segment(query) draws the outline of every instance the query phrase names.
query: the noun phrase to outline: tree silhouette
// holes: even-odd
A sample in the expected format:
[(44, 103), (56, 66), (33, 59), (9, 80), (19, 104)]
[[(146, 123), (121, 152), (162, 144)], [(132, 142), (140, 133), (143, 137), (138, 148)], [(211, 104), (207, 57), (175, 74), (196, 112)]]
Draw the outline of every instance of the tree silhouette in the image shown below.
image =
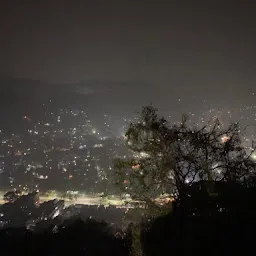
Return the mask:
[(243, 254), (250, 255), (255, 255), (255, 248), (254, 244), (255, 236), (252, 234), (256, 227), (255, 215), (256, 215), (255, 199), (256, 187), (249, 187), (239, 183), (235, 182), (214, 181), (215, 187), (216, 195), (210, 195), (204, 188), (202, 183), (208, 183), (208, 181), (198, 181), (189, 187), (190, 193), (190, 197), (182, 204), (175, 202), (173, 209), (168, 215), (157, 218), (150, 224), (150, 227), (144, 227), (141, 234), (142, 247), (145, 255), (169, 255), (171, 249), (172, 255), (184, 255), (188, 254), (195, 255), (212, 255), (239, 255)]
[(132, 199), (144, 202), (148, 208), (160, 209), (156, 199), (163, 194), (170, 194), (181, 199), (186, 197), (187, 188), (200, 181), (208, 181), (202, 184), (207, 187), (208, 193), (214, 194), (214, 181), (235, 182), (246, 183), (254, 177), (256, 164), (253, 160), (252, 155), (256, 149), (253, 143), (250, 147), (243, 146), (241, 135), (242, 131), (237, 123), (231, 124), (226, 128), (222, 127), (218, 119), (210, 120), (205, 126), (201, 127), (197, 125), (190, 125), (187, 116), (183, 116), (181, 123), (172, 125), (163, 118), (158, 116), (157, 109), (151, 106), (143, 108), (139, 117), (135, 122), (131, 123), (126, 134), (126, 142), (131, 152), (130, 159), (117, 159), (115, 162), (116, 178), (116, 182), (121, 185), (123, 191), (130, 194)]
[(89, 219), (84, 222), (79, 219), (74, 220), (70, 220), (70, 224), (62, 224), (58, 226), (57, 231), (53, 232), (51, 227), (43, 232), (31, 232), (23, 228), (12, 228), (4, 230), (0, 230), (1, 247), (0, 250), (1, 255), (70, 255), (76, 255), (101, 256), (106, 255), (117, 256), (121, 255), (128, 256), (129, 252), (126, 240), (122, 238), (115, 237), (112, 229), (106, 222), (99, 222)]
[(4, 194), (3, 199), (5, 202), (12, 203), (18, 199), (21, 195), (22, 193), (20, 191), (16, 190), (14, 191), (9, 191)]

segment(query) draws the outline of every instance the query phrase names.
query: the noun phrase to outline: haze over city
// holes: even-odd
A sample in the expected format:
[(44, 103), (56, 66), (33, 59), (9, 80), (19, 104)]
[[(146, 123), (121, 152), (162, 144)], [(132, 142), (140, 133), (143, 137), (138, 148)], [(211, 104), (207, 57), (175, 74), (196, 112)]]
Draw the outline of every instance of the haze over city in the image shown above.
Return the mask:
[[(255, 3), (251, 1), (238, 2), (224, 1), (105, 1), (101, 0), (93, 1), (11, 1), (3, 0), (0, 7), (0, 182), (0, 231), (6, 228), (23, 227), (31, 233), (48, 229), (54, 234), (67, 227), (70, 220), (78, 216), (85, 222), (89, 220), (106, 221), (113, 229), (111, 235), (120, 237), (120, 255), (133, 246), (128, 235), (127, 227), (132, 217), (134, 225), (141, 224), (148, 217), (149, 201), (168, 208), (168, 219), (171, 209), (176, 212), (174, 205), (184, 199), (175, 175), (173, 162), (184, 157), (169, 155), (181, 153), (176, 147), (184, 136), (184, 143), (194, 143), (193, 133), (203, 138), (193, 152), (201, 152), (204, 147), (200, 144), (209, 132), (207, 144), (213, 150), (205, 153), (205, 161), (212, 160), (210, 164), (195, 163), (200, 157), (193, 155), (178, 161), (184, 165), (180, 175), (184, 176), (191, 166), (206, 172), (210, 166), (213, 173), (216, 168), (224, 178), (214, 182), (224, 181), (229, 185), (228, 175), (224, 174), (224, 169), (236, 172), (246, 169), (246, 184), (233, 190), (242, 197), (244, 187), (254, 188), (253, 178), (256, 159), (254, 144), (256, 132), (256, 103), (255, 74), (256, 62)], [(157, 174), (163, 172), (165, 165), (156, 165), (155, 160), (166, 164), (162, 148), (168, 148), (168, 184), (173, 180), (171, 192), (167, 190), (149, 198), (138, 198), (148, 189), (141, 185), (145, 190), (130, 190), (134, 178), (127, 168), (142, 175), (158, 166)], [(212, 181), (211, 176), (197, 173), (183, 179), (185, 187), (193, 187), (194, 183)], [(135, 144), (139, 133), (148, 144), (159, 142), (151, 153)], [(232, 150), (237, 152), (232, 154), (232, 159), (223, 165), (223, 155)], [(116, 159), (123, 174), (119, 181), (116, 177)], [(222, 207), (217, 204), (218, 212), (232, 212), (234, 208)], [(194, 209), (187, 216), (202, 216)], [(142, 165), (151, 160), (147, 170)], [(202, 201), (201, 206), (205, 207), (207, 199)], [(208, 208), (209, 216), (216, 216)], [(184, 114), (188, 115), (188, 121), (184, 121)], [(157, 116), (164, 116), (166, 123)], [(241, 178), (234, 180), (240, 184)], [(193, 158), (190, 163), (183, 164)], [(237, 212), (233, 216), (241, 216)]]

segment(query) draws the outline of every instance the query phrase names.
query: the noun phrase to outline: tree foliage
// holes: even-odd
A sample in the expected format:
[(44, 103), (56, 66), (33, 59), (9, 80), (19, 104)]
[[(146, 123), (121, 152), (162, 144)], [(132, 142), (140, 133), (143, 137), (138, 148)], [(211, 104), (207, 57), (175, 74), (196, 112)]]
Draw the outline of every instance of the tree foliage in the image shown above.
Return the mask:
[(197, 181), (206, 181), (209, 186), (213, 181), (232, 182), (246, 182), (250, 180), (254, 177), (256, 164), (252, 157), (255, 151), (255, 147), (254, 143), (248, 147), (244, 147), (241, 137), (242, 131), (237, 123), (230, 124), (228, 127), (222, 127), (218, 119), (211, 120), (205, 125), (201, 127), (198, 125), (191, 125), (187, 116), (183, 116), (180, 124), (171, 124), (162, 117), (159, 117), (157, 110), (151, 106), (144, 107), (138, 119), (134, 122), (130, 124), (126, 134), (126, 143), (131, 152), (130, 159), (117, 159), (115, 163), (116, 177), (116, 182), (121, 185), (123, 191), (130, 194), (132, 199), (145, 202), (148, 207), (157, 205), (155, 199), (164, 194), (172, 194), (182, 198), (187, 188)]
[(191, 196), (187, 198), (186, 202), (181, 205), (175, 203), (172, 211), (168, 215), (157, 218), (148, 226), (142, 228), (141, 241), (144, 254), (149, 256), (160, 255), (169, 255), (171, 250), (172, 255), (206, 255), (223, 255), (255, 255), (254, 235), (252, 231), (256, 229), (256, 222), (255, 218), (256, 210), (255, 203), (256, 187), (232, 182), (220, 181), (213, 182), (218, 192), (214, 197), (201, 187), (202, 183), (209, 183), (204, 181), (195, 182), (195, 183), (189, 188)]
[(5, 202), (12, 203), (18, 199), (21, 195), (22, 193), (20, 191), (16, 190), (14, 191), (9, 191), (4, 194), (3, 199)]

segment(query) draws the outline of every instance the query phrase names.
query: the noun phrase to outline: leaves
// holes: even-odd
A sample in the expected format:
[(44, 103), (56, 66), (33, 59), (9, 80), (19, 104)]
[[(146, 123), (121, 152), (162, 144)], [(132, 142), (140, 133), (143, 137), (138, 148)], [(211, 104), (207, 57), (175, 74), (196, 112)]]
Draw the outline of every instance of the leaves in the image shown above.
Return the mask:
[[(182, 121), (179, 125), (170, 125), (163, 117), (159, 117), (157, 111), (153, 106), (143, 107), (140, 117), (135, 123), (131, 123), (126, 135), (127, 141), (127, 145), (131, 151), (132, 156), (129, 160), (117, 159), (115, 163), (116, 177), (116, 181), (122, 187), (125, 192), (130, 194), (133, 199), (145, 202), (148, 206), (155, 202), (157, 198), (163, 194), (170, 194), (177, 193), (180, 197), (184, 190), (184, 188), (200, 180), (207, 181), (236, 181), (243, 182), (250, 177), (255, 174), (255, 162), (252, 161), (251, 156), (255, 149), (253, 146), (250, 152), (243, 146), (241, 138), (241, 131), (237, 123), (231, 124), (225, 129), (221, 127), (218, 119), (209, 121), (208, 124), (202, 127), (188, 125), (188, 116), (184, 115)], [(124, 184), (124, 180), (128, 181)]]

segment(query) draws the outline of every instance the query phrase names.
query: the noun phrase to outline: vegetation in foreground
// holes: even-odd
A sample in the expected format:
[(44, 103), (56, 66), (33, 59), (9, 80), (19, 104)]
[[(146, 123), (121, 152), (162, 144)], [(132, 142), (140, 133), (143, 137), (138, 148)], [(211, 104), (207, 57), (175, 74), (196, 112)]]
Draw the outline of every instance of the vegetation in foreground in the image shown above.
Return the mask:
[[(158, 255), (225, 255), (229, 254), (238, 255), (255, 255), (254, 245), (256, 225), (256, 202), (255, 163), (254, 158), (255, 150), (254, 143), (246, 148), (241, 139), (242, 132), (237, 123), (226, 128), (222, 128), (218, 120), (213, 120), (203, 127), (190, 126), (186, 117), (179, 124), (171, 125), (163, 118), (159, 117), (156, 110), (152, 107), (144, 108), (138, 121), (130, 125), (127, 134), (127, 145), (133, 151), (133, 156), (128, 160), (117, 160), (115, 181), (125, 192), (130, 194), (133, 200), (137, 200), (144, 203), (145, 209), (139, 225), (130, 225), (125, 233), (113, 234), (107, 225), (95, 222), (75, 222), (71, 225), (54, 228), (42, 234), (32, 234), (23, 230), (3, 230), (0, 235), (3, 245), (1, 249), (3, 254), (14, 255), (141, 255), (153, 256)], [(155, 199), (167, 194), (175, 198), (171, 210), (162, 205)]]

